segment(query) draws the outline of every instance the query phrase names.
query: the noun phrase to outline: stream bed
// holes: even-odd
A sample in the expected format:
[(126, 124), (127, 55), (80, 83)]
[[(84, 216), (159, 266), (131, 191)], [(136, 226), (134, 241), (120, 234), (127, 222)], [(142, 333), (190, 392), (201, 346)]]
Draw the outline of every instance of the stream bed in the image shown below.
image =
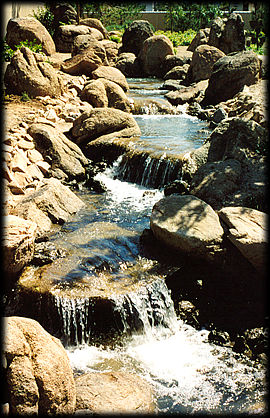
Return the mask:
[[(231, 348), (221, 347), (208, 342), (209, 331), (205, 329), (197, 330), (177, 317), (171, 295), (165, 281), (167, 266), (160, 266), (156, 260), (145, 252), (141, 242), (143, 231), (148, 228), (153, 205), (164, 196), (163, 191), (165, 179), (156, 187), (148, 179), (151, 161), (146, 164), (139, 181), (128, 181), (127, 168), (123, 168), (123, 156), (119, 156), (113, 165), (95, 175), (95, 179), (103, 185), (105, 193), (92, 192), (83, 186), (77, 193), (86, 206), (50, 238), (56, 246), (65, 250), (66, 256), (43, 268), (43, 276), (53, 282), (53, 301), (62, 333), (61, 337), (70, 359), (75, 375), (90, 371), (124, 371), (138, 374), (146, 379), (153, 387), (158, 413), (192, 414), (197, 413), (222, 414), (237, 414), (250, 411), (262, 411), (266, 389), (264, 368), (242, 355), (234, 353)], [(142, 131), (140, 147), (150, 148), (163, 156), (177, 154), (199, 147), (208, 135), (207, 124), (181, 112), (173, 115), (146, 114), (134, 116)], [(113, 302), (113, 312), (118, 314), (117, 325), (123, 336), (112, 344), (93, 343), (92, 334), (93, 326), (88, 293), (95, 288), (104, 291), (104, 297)], [(131, 89), (129, 94), (134, 100), (145, 97), (163, 100), (160, 80), (128, 79)]]

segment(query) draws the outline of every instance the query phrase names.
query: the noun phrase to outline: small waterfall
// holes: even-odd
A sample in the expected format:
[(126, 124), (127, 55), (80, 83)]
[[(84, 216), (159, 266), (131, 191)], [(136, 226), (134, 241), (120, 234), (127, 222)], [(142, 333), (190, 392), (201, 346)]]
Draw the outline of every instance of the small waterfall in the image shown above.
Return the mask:
[(168, 289), (163, 279), (155, 279), (151, 283), (141, 286), (137, 291), (124, 294), (111, 294), (108, 299), (94, 298), (73, 298), (57, 295), (53, 295), (54, 304), (56, 308), (56, 313), (58, 317), (55, 322), (58, 324), (62, 334), (60, 337), (66, 346), (101, 342), (108, 337), (126, 335), (130, 335), (134, 333), (154, 334), (156, 328), (163, 328), (168, 331), (174, 332), (177, 328), (177, 318), (174, 309), (173, 303)]
[(151, 188), (161, 188), (173, 181), (181, 178), (181, 164), (180, 160), (167, 158), (165, 154), (158, 156), (152, 156), (147, 153), (135, 153), (129, 152), (120, 157), (118, 161), (118, 165), (115, 172), (117, 178)]

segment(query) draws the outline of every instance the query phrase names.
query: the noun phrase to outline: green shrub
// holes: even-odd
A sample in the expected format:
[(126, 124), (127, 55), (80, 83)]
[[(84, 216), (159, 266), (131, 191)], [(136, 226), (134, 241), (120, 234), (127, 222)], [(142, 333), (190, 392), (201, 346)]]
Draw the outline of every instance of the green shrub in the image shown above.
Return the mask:
[(3, 54), (2, 54), (4, 61), (8, 61), (7, 62), (11, 60), (11, 58), (15, 52), (17, 50), (24, 46), (29, 48), (31, 51), (41, 53), (42, 51), (42, 45), (37, 43), (37, 42), (36, 38), (34, 41), (24, 40), (26, 41), (21, 41), (19, 44), (14, 47), (14, 49), (10, 48), (8, 44), (4, 41), (2, 51), (3, 49)]
[(192, 30), (194, 29), (190, 29), (183, 32), (179, 32), (163, 31), (159, 30), (155, 32), (156, 35), (160, 35), (162, 34), (166, 36), (170, 39), (173, 44), (174, 47), (177, 47), (181, 45), (188, 46), (196, 35), (196, 31)]
[(53, 22), (54, 18), (54, 16), (50, 9), (50, 8), (45, 2), (45, 6), (43, 7), (38, 7), (37, 12), (33, 11), (33, 16), (47, 29), (51, 36), (53, 36), (54, 32)]

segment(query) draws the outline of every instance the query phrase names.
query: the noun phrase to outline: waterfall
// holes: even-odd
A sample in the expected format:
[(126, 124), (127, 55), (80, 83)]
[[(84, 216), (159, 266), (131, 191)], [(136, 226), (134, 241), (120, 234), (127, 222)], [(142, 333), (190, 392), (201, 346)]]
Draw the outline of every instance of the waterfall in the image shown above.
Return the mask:
[(118, 164), (115, 173), (116, 177), (122, 180), (132, 182), (150, 188), (161, 188), (173, 181), (181, 178), (181, 164), (180, 160), (167, 158), (166, 154), (159, 156), (152, 156), (147, 153), (136, 153), (128, 152), (120, 157), (118, 160)]
[(168, 289), (163, 279), (157, 279), (147, 284), (143, 285), (136, 291), (124, 294), (111, 294), (108, 299), (94, 298), (72, 298), (64, 296), (53, 295), (54, 303), (58, 317), (55, 321), (58, 325), (62, 333), (61, 338), (65, 346), (85, 344), (101, 341), (103, 337), (117, 334), (121, 336), (131, 335), (135, 332), (149, 335), (153, 335), (156, 329), (164, 328), (164, 332), (174, 332), (177, 328), (177, 318), (174, 309), (173, 303)]

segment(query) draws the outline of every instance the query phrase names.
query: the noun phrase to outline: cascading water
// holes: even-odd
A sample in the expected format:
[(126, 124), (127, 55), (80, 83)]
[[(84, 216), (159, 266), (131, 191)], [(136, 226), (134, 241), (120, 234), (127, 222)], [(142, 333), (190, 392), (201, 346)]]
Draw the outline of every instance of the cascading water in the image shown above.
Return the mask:
[[(51, 239), (55, 245), (65, 250), (67, 254), (65, 258), (42, 268), (42, 283), (52, 281), (48, 306), (41, 305), (41, 311), (52, 316), (61, 339), (65, 346), (75, 373), (113, 371), (119, 370), (138, 374), (150, 382), (154, 390), (158, 412), (183, 414), (204, 413), (235, 414), (248, 411), (258, 403), (262, 411), (265, 393), (265, 370), (246, 357), (234, 353), (231, 348), (218, 346), (208, 343), (208, 330), (197, 330), (176, 317), (174, 305), (164, 279), (165, 275), (155, 260), (147, 258), (141, 250), (140, 239), (143, 230), (149, 227), (149, 218), (153, 205), (163, 196), (162, 187), (179, 176), (181, 172), (173, 156), (186, 150), (185, 138), (190, 134), (188, 148), (201, 145), (204, 136), (195, 132), (202, 128), (195, 119), (184, 115), (169, 115), (166, 120), (167, 128), (160, 132), (154, 130), (162, 125), (161, 115), (138, 115), (136, 120), (141, 122), (142, 142), (138, 146), (145, 150), (154, 149), (153, 154), (143, 152), (120, 156), (111, 167), (94, 176), (105, 188), (105, 193), (98, 193), (82, 188), (78, 193), (85, 203), (85, 207)], [(183, 134), (170, 138), (170, 128), (174, 127), (177, 134), (181, 125), (186, 125)], [(109, 336), (109, 345), (95, 338), (102, 332)], [(158, 91), (158, 83), (154, 81), (154, 88)], [(168, 273), (171, 266), (164, 266)], [(153, 126), (148, 133), (149, 124)], [(116, 333), (120, 338), (114, 340)], [(145, 86), (146, 80), (140, 82)]]

